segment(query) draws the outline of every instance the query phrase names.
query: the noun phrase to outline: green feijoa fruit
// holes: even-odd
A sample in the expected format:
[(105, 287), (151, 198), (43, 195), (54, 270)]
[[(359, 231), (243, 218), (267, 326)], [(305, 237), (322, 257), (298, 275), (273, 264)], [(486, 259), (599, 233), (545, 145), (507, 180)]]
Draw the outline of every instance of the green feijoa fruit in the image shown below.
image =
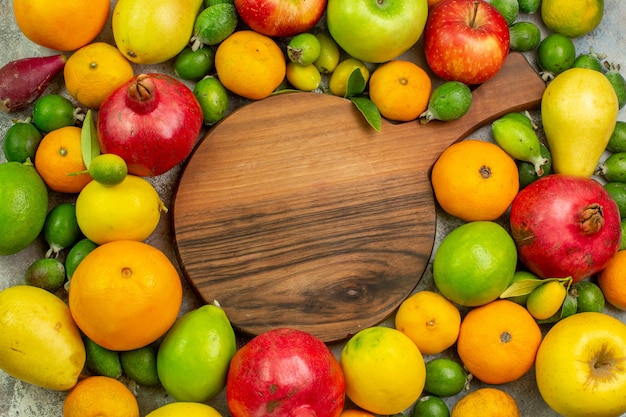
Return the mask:
[(589, 53), (585, 54), (580, 54), (574, 61), (572, 65), (573, 68), (583, 68), (592, 69), (599, 72), (603, 72), (603, 68), (600, 61), (595, 53)]
[(623, 76), (620, 72), (620, 65), (612, 63), (605, 61), (604, 65), (607, 70), (605, 75), (610, 82), (613, 87), (618, 98), (619, 109), (622, 109), (626, 104), (626, 81)]
[(572, 285), (569, 291), (577, 300), (577, 313), (586, 312), (602, 312), (605, 305), (605, 298), (602, 291), (598, 285), (590, 281), (584, 280), (585, 281), (580, 281)]
[(48, 208), (48, 188), (34, 167), (32, 163), (21, 163), (13, 161), (0, 164), (0, 218), (0, 255), (4, 256), (16, 254), (31, 244), (40, 234), (46, 219)]
[(214, 61), (215, 53), (213, 48), (207, 46), (193, 50), (190, 46), (186, 46), (176, 57), (174, 61), (174, 70), (176, 75), (181, 79), (195, 81), (200, 80), (210, 72), (214, 65)]
[(473, 97), (469, 88), (466, 84), (458, 81), (447, 81), (435, 88), (431, 94), (429, 101), (427, 110), (420, 115), (420, 123), (424, 124), (434, 120), (449, 121), (457, 119), (465, 115), (471, 106)]
[(158, 377), (157, 362), (157, 357), (158, 349), (156, 345), (151, 344), (141, 348), (120, 352), (120, 358), (122, 369), (125, 375), (140, 385), (149, 386), (157, 386), (160, 382)]
[(290, 41), (287, 47), (287, 54), (290, 61), (302, 65), (309, 65), (314, 63), (319, 58), (321, 51), (321, 44), (318, 38), (312, 33), (304, 32), (306, 33), (301, 33), (293, 37)]
[(595, 175), (600, 175), (610, 182), (626, 182), (626, 152), (619, 152), (612, 154), (603, 162), (598, 165), (595, 171)]
[(510, 112), (500, 117), (500, 119), (512, 118), (527, 125), (528, 127), (533, 129), (535, 128), (534, 123), (530, 117), (531, 116), (524, 113), (518, 112)]
[(216, 4), (227, 3), (234, 5), (234, 0), (204, 0), (204, 8), (207, 8)]
[(43, 137), (42, 133), (36, 128), (34, 124), (27, 122), (17, 122), (10, 127), (5, 134), (3, 144), (3, 151), (7, 161), (14, 161), (23, 163), (30, 159), (30, 161), (34, 161), (36, 151)]
[(446, 403), (440, 398), (436, 396), (432, 395), (425, 395), (427, 396), (420, 397), (415, 404), (412, 417), (449, 417), (450, 413), (449, 409)]
[(524, 52), (534, 50), (538, 46), (541, 39), (541, 35), (539, 27), (531, 22), (521, 21), (513, 24), (509, 27), (510, 39), (510, 49), (514, 51)]
[(76, 209), (74, 203), (60, 203), (49, 212), (46, 218), (44, 226), (44, 236), (50, 247), (45, 257), (57, 257), (60, 251), (71, 246), (83, 236), (78, 224), (76, 217)]
[(66, 274), (69, 281), (71, 279), (73, 274), (77, 267), (84, 258), (92, 251), (98, 246), (97, 244), (87, 238), (83, 238), (74, 244), (69, 251), (66, 257), (65, 264)]
[(541, 0), (518, 0), (520, 12), (522, 13), (531, 14), (537, 12), (539, 9), (541, 4)]
[(626, 218), (626, 184), (621, 182), (609, 182), (604, 185), (604, 187), (611, 196), (617, 205), (622, 219)]
[(193, 35), (191, 39), (191, 50), (198, 50), (202, 45), (216, 45), (220, 43), (234, 32), (238, 23), (238, 17), (236, 9), (234, 5), (229, 3), (218, 3), (203, 9), (197, 17), (194, 24)]
[(626, 122), (622, 121), (617, 121), (615, 127), (607, 145), (607, 150), (614, 153), (622, 152), (626, 152)]
[(464, 389), (467, 381), (467, 373), (461, 364), (451, 359), (442, 357), (434, 359), (426, 363), (426, 373), (424, 391), (440, 397), (448, 397), (456, 395)]
[(211, 76), (207, 76), (198, 82), (194, 87), (193, 92), (202, 109), (204, 123), (211, 125), (216, 123), (224, 118), (228, 110), (229, 102), (228, 92), (219, 79)]
[(87, 368), (93, 375), (104, 376), (117, 379), (122, 375), (122, 369), (119, 354), (117, 351), (110, 350), (99, 345), (85, 336), (84, 341), (86, 356), (86, 360), (85, 364)]
[(539, 65), (546, 73), (545, 75), (549, 78), (556, 76), (571, 67), (576, 57), (575, 45), (571, 39), (563, 35), (556, 33), (551, 33), (540, 42), (537, 49), (537, 57)]
[(25, 273), (25, 282), (29, 285), (39, 287), (51, 292), (55, 292), (63, 286), (65, 279), (65, 268), (62, 262), (53, 258), (41, 258), (30, 264)]
[(547, 162), (547, 159), (541, 155), (540, 141), (536, 133), (533, 128), (528, 126), (528, 124), (509, 117), (498, 119), (492, 123), (492, 133), (496, 143), (512, 157), (517, 160), (525, 161), (534, 165), (537, 176), (542, 176), (544, 172), (543, 167)]
[(56, 94), (50, 94), (39, 97), (35, 102), (33, 109), (33, 115), (32, 119), (35, 126), (43, 132), (47, 133), (62, 127), (74, 125), (76, 121), (75, 109), (70, 100), (63, 96)]
[(621, 241), (621, 243), (619, 249), (619, 250), (623, 250), (626, 249), (626, 219), (625, 219), (621, 221), (622, 236)]
[(520, 185), (520, 189), (521, 189), (540, 178), (547, 175), (551, 172), (552, 162), (552, 157), (548, 148), (542, 143), (540, 143), (540, 154), (547, 161), (541, 167), (543, 171), (542, 175), (537, 175), (536, 169), (534, 164), (524, 161), (517, 160), (516, 164), (518, 168), (518, 173)]
[(518, 0), (487, 0), (487, 3), (489, 3), (497, 9), (504, 18), (510, 27), (517, 19), (520, 11), (519, 6)]

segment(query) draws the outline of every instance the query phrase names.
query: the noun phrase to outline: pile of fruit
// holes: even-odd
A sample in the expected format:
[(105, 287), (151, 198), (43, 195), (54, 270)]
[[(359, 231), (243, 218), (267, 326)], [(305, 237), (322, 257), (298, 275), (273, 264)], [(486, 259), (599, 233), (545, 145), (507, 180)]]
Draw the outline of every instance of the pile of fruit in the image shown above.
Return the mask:
[[(572, 3), (562, 0), (276, 0), (261, 2), (253, 0), (94, 0), (88, 8), (74, 0), (51, 6), (50, 0), (13, 0), (13, 17), (24, 37), (54, 54), (17, 59), (0, 68), (0, 109), (9, 114), (26, 114), (3, 133), (0, 171), (0, 257), (14, 257), (45, 244), (45, 250), (23, 271), (20, 285), (0, 284), (0, 370), (26, 383), (63, 393), (64, 417), (102, 415), (126, 417), (227, 416), (211, 404), (221, 395), (231, 416), (287, 416), (372, 417), (376, 415), (435, 416), (517, 416), (528, 413), (508, 386), (532, 373), (546, 407), (563, 416), (619, 416), (626, 413), (626, 325), (613, 314), (626, 307), (626, 121), (617, 120), (626, 102), (626, 83), (618, 65), (592, 49), (577, 52), (572, 39), (588, 34), (601, 24), (605, 12), (602, 0)], [(330, 346), (302, 330), (278, 328), (251, 338), (237, 334), (218, 302), (184, 309), (185, 283), (174, 260), (152, 240), (168, 209), (154, 180), (186, 162), (202, 134), (241, 105), (273, 95), (302, 91), (336, 95), (352, 101), (374, 130), (383, 118), (395, 123), (444, 123), (462, 118), (472, 105), (472, 89), (497, 74), (511, 50), (533, 56), (546, 86), (537, 118), (527, 112), (503, 114), (490, 124), (490, 140), (467, 138), (448, 147), (432, 167), (431, 182), (440, 213), (457, 225), (441, 239), (432, 256), (432, 280), (402, 302), (388, 324), (362, 329), (339, 346)], [(144, 389), (166, 394), (160, 406), (143, 410), (136, 393)], [(538, 14), (549, 34), (519, 16)], [(406, 57), (423, 45), (424, 66)], [(100, 38), (111, 23), (112, 43)], [(174, 75), (148, 70), (163, 65)], [(63, 90), (49, 91), (62, 78)]]

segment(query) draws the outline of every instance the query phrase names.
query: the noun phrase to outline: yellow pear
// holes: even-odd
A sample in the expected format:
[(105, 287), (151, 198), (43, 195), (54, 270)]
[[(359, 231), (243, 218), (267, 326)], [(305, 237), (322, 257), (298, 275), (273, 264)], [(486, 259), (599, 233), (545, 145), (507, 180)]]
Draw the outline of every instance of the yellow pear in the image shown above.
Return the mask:
[(63, 391), (72, 388), (76, 383), (85, 363), (86, 355), (84, 345), (77, 327), (73, 320), (68, 306), (59, 297), (39, 287), (18, 285), (0, 291), (0, 353), (0, 368), (10, 375), (22, 381), (48, 389)]
[(138, 64), (156, 64), (164, 62), (176, 56), (190, 42), (196, 18), (203, 4), (203, 0), (119, 0), (115, 5), (112, 16), (112, 29), (115, 42), (119, 50), (131, 61)]
[(541, 112), (544, 130), (552, 157), (554, 172), (559, 173), (587, 177), (592, 175), (616, 125), (618, 114), (618, 99), (614, 89), (604, 74), (594, 70), (583, 68), (572, 68), (561, 73), (548, 85), (544, 92), (541, 103)]

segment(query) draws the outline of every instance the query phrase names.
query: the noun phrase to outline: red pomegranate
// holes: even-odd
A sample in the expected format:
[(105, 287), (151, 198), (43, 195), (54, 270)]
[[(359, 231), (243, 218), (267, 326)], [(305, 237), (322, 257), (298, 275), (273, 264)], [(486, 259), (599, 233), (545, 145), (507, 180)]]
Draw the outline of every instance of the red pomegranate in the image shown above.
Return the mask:
[(156, 176), (166, 172), (184, 160), (190, 153), (197, 139), (203, 124), (202, 110), (192, 91), (184, 84), (171, 76), (155, 73), (137, 75), (110, 94), (99, 109), (97, 125), (99, 143), (103, 153), (115, 153), (126, 161), (129, 173), (140, 176)]
[(621, 222), (619, 210), (614, 200), (599, 182), (587, 177), (578, 177), (561, 174), (551, 174), (532, 183), (520, 191), (512, 203), (510, 214), (511, 233), (517, 246), (520, 259), (531, 271), (543, 278), (559, 278), (571, 276), (575, 283), (598, 272), (603, 269), (619, 248), (621, 240)]
[(345, 383), (343, 374), (338, 361), (328, 347), (320, 340), (309, 333), (294, 329), (283, 328), (261, 333), (237, 351), (231, 361), (226, 383), (226, 396), (229, 409), (233, 417), (271, 416), (280, 417), (338, 417), (342, 410), (345, 400)]

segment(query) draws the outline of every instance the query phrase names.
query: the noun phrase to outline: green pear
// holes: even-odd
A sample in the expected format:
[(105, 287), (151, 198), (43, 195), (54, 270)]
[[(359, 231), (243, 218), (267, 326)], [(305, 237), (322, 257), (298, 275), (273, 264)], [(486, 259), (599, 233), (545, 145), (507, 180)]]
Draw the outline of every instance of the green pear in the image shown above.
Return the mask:
[(554, 171), (559, 173), (587, 177), (592, 176), (600, 158), (608, 143), (616, 124), (618, 115), (618, 99), (612, 86), (604, 74), (587, 68), (571, 68), (558, 75), (545, 89), (541, 103), (541, 112), (544, 130), (551, 154)]

